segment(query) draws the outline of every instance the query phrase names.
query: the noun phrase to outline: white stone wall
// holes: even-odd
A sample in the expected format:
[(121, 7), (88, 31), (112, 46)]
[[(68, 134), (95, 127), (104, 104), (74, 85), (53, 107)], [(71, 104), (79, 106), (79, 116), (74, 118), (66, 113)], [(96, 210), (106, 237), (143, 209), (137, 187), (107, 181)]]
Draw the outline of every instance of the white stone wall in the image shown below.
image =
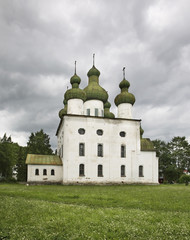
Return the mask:
[[(132, 183), (136, 182), (149, 183), (158, 183), (158, 160), (155, 155), (155, 152), (140, 152), (140, 121), (112, 119), (72, 116), (64, 116), (64, 128), (59, 130), (64, 132), (64, 137), (62, 138), (63, 150), (63, 162), (64, 166), (63, 171), (63, 182), (67, 183), (70, 182), (105, 182), (125, 182)], [(79, 156), (79, 143), (85, 143), (85, 156)], [(97, 144), (103, 144), (103, 157), (97, 157)], [(81, 177), (79, 175), (79, 164), (85, 164), (85, 176)], [(98, 164), (103, 165), (103, 177), (97, 177), (97, 170)], [(126, 158), (121, 158), (121, 146), (122, 144), (126, 146)], [(126, 177), (121, 177), (121, 165), (125, 165), (126, 171)], [(142, 165), (144, 169), (144, 177), (139, 177), (139, 165)], [(85, 129), (85, 134), (81, 136), (78, 132), (79, 127)], [(103, 130), (103, 135), (100, 136), (95, 132), (99, 129)], [(119, 134), (121, 131), (126, 132), (126, 136), (122, 138)]]
[(118, 118), (126, 118), (131, 119), (132, 117), (132, 105), (129, 103), (122, 103), (118, 105)]
[(85, 102), (84, 105), (84, 115), (87, 115), (87, 109), (90, 109), (90, 116), (95, 116), (95, 109), (98, 109), (98, 116), (102, 117), (102, 111), (104, 111), (104, 105), (102, 101), (98, 100), (89, 100)]
[[(63, 168), (62, 166), (50, 165), (28, 165), (27, 178), (27, 182), (62, 182), (63, 176), (62, 178), (63, 172)], [(47, 171), (47, 175), (43, 175), (43, 169), (46, 169)], [(38, 169), (39, 169), (39, 175), (35, 175), (35, 170)], [(51, 170), (54, 169), (55, 173), (55, 175), (51, 175)]]
[(80, 99), (70, 99), (69, 101), (68, 99), (67, 106), (67, 114), (70, 114), (83, 115), (83, 110), (84, 112), (83, 107), (83, 101)]

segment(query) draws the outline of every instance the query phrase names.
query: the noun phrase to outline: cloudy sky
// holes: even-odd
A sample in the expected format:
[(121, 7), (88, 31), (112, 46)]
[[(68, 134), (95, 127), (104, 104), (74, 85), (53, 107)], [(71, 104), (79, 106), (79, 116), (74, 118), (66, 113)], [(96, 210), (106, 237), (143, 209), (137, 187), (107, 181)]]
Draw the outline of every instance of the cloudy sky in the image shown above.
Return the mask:
[(95, 65), (100, 71), (100, 85), (108, 91), (113, 113), (117, 113), (113, 98), (121, 91), (118, 86), (122, 78), (122, 68), (126, 65), (126, 76), (131, 85), (129, 91), (135, 95), (136, 99), (133, 109), (134, 118), (142, 119), (142, 126), (145, 131), (144, 136), (153, 139), (171, 140), (172, 136), (185, 136), (190, 138), (190, 54), (190, 0), (79, 0), (0, 0), (0, 136), (2, 137), (5, 132), (21, 145), (26, 145), (30, 133), (43, 129), (50, 136), (52, 147), (56, 148), (56, 139), (55, 134), (59, 121), (58, 112), (63, 106), (64, 93), (70, 85), (69, 81), (74, 72), (74, 61), (77, 60), (77, 74), (82, 78), (81, 89), (87, 85), (87, 72), (92, 66), (92, 53), (96, 54)]

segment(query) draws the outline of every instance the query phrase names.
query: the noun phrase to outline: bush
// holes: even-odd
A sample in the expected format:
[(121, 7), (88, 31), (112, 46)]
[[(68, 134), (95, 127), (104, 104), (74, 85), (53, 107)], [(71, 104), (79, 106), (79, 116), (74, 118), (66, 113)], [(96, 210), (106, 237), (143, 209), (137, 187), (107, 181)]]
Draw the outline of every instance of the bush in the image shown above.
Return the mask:
[(190, 175), (183, 174), (180, 178), (179, 181), (181, 183), (185, 183), (185, 185), (188, 185), (190, 181)]

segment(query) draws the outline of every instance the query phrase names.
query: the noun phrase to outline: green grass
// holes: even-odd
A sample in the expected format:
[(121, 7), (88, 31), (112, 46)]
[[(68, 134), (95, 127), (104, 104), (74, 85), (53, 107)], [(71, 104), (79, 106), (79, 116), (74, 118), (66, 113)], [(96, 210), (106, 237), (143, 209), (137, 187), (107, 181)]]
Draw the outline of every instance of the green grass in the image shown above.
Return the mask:
[(30, 186), (15, 184), (0, 184), (0, 239), (16, 239), (38, 240), (51, 239), (55, 240), (70, 239), (95, 239), (99, 240), (104, 239), (147, 239), (145, 240), (168, 239), (177, 240), (190, 239), (190, 186), (178, 185), (140, 186), (125, 185), (115, 186)]

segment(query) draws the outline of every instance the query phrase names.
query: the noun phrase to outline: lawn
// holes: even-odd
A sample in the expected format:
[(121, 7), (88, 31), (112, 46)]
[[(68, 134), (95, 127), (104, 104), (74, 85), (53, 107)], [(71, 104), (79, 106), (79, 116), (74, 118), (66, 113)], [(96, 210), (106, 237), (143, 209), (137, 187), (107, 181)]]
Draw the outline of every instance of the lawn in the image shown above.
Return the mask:
[(162, 240), (166, 239), (179, 240), (190, 239), (190, 186), (178, 185), (169, 185), (147, 186), (141, 185), (97, 186), (57, 186), (53, 185), (49, 186), (30, 186), (15, 184), (0, 184), (0, 239), (9, 239), (46, 240), (79, 239), (83, 240), (88, 239), (95, 239), (99, 240), (104, 239), (143, 239)]

